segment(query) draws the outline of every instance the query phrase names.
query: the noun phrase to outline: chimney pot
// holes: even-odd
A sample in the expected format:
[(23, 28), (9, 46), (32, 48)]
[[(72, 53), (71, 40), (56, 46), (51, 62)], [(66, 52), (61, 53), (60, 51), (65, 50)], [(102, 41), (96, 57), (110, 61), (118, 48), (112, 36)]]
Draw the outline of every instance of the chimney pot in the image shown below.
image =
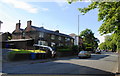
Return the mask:
[(16, 29), (19, 30), (20, 28), (21, 23), (16, 23)]

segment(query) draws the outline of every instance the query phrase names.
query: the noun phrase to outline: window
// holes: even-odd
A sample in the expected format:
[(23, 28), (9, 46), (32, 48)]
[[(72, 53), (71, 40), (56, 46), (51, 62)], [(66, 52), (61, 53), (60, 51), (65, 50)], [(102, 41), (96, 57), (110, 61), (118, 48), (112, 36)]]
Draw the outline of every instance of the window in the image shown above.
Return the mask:
[(63, 46), (63, 44), (61, 43), (59, 43), (59, 46)]
[(40, 41), (39, 39), (38, 44), (41, 45), (46, 45), (47, 47), (48, 43), (45, 41)]
[(59, 36), (58, 40), (59, 40), (63, 39)]
[(67, 38), (67, 41), (70, 41), (70, 38)]
[(23, 37), (25, 37), (25, 33), (23, 33)]
[(65, 41), (70, 41), (70, 38), (65, 38)]
[(71, 39), (71, 43), (75, 42), (73, 41), (75, 40)]
[(44, 37), (44, 33), (43, 32), (39, 32), (39, 37), (43, 38)]
[(55, 39), (55, 35), (51, 35), (51, 39)]

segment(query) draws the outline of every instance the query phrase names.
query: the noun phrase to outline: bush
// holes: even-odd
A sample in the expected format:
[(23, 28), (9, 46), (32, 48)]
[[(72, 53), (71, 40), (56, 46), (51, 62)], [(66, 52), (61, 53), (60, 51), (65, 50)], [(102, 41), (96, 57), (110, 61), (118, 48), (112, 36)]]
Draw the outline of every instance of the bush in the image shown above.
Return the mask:
[(78, 47), (79, 46), (75, 45), (72, 47), (72, 51), (76, 51), (77, 52), (78, 51)]
[(8, 56), (7, 54), (8, 60), (13, 60), (14, 59), (16, 54), (27, 54), (32, 52), (28, 51), (24, 51), (26, 50), (22, 51), (12, 51), (8, 52)]
[[(13, 50), (13, 51), (8, 52), (8, 56), (7, 54), (8, 60), (10, 60), (11, 61), (15, 59), (16, 55), (24, 56), (22, 57), (25, 58), (27, 58), (23, 55), (27, 55), (28, 57), (28, 54), (33, 53), (47, 53), (45, 51), (39, 50), (30, 50), (18, 49), (10, 49)], [(19, 57), (18, 59), (20, 59)], [(21, 54), (22, 55), (20, 55), (20, 54)], [(21, 58), (21, 59), (22, 59), (22, 58)]]
[(56, 51), (63, 52), (68, 52), (73, 50), (70, 49), (59, 49)]
[(92, 47), (86, 47), (86, 50), (89, 51), (93, 51)]
[(71, 47), (67, 46), (58, 46), (57, 49), (69, 49)]

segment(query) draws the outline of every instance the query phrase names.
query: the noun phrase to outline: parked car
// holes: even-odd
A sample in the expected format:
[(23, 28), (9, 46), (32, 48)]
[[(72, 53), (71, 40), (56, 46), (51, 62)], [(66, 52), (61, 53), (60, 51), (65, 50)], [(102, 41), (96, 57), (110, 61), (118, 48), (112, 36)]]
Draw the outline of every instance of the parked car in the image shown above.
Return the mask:
[(78, 55), (79, 58), (90, 58), (91, 57), (91, 53), (87, 51), (80, 51)]

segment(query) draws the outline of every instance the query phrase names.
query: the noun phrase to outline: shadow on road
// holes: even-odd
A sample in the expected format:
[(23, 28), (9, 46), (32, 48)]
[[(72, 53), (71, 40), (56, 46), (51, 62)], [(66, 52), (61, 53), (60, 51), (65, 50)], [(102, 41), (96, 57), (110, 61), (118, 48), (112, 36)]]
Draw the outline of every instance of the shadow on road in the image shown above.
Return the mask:
[(92, 60), (97, 60), (110, 56), (108, 55), (92, 55), (91, 58), (88, 59)]
[[(95, 55), (91, 55), (91, 58), (80, 58), (80, 59), (91, 60), (97, 60), (102, 59), (109, 56), (110, 55), (103, 55), (99, 54), (97, 55), (96, 53)], [(74, 58), (59, 58), (59, 60), (66, 60), (75, 59), (79, 59), (77, 56)]]
[(20, 75), (24, 76), (32, 74), (31, 76), (34, 76), (33, 75), (34, 73), (35, 75), (36, 76), (48, 76), (46, 75), (53, 76), (58, 76), (62, 75), (62, 76), (66, 75), (64, 76), (70, 76), (68, 75), (73, 76), (115, 76), (115, 74), (110, 72), (105, 71), (98, 69), (85, 66), (83, 66), (76, 64), (71, 63), (55, 62), (48, 62), (44, 63), (40, 63), (28, 65), (16, 67), (5, 69), (3, 69), (3, 72), (9, 74), (4, 76), (14, 76), (12, 75), (16, 76)]

